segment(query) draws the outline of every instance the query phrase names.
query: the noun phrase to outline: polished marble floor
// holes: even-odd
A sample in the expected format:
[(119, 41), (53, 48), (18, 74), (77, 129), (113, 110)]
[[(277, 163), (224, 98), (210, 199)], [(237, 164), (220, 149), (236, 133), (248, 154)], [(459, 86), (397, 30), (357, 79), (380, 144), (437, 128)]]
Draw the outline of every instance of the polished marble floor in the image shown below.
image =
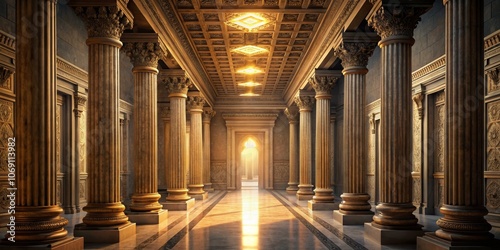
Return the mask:
[[(204, 201), (198, 201), (190, 212), (168, 211), (168, 220), (160, 225), (138, 225), (136, 235), (116, 244), (107, 244), (85, 243), (85, 249), (162, 249), (215, 249), (219, 250), (230, 249), (242, 249), (246, 250), (263, 249), (366, 249), (415, 249), (415, 245), (381, 246), (364, 238), (363, 226), (343, 226), (333, 221), (333, 215), (331, 211), (316, 211), (312, 212), (307, 209), (307, 202), (297, 202), (295, 196), (287, 195), (285, 191), (249, 189), (230, 191), (216, 191), (210, 194), (208, 199)], [(436, 230), (435, 222), (438, 216), (419, 216), (419, 223), (423, 225), (425, 231), (432, 231)], [(63, 215), (71, 221), (66, 228), (71, 235), (74, 225), (81, 222), (84, 213), (70, 215)]]

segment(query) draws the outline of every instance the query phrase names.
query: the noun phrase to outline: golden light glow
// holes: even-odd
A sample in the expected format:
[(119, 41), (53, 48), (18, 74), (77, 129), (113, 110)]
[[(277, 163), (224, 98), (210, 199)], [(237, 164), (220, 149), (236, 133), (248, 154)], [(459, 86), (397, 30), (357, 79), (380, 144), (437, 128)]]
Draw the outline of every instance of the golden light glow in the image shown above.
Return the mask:
[(260, 94), (257, 94), (252, 92), (248, 92), (246, 93), (240, 94), (240, 96), (249, 97), (256, 96), (260, 96)]
[(248, 82), (238, 83), (239, 86), (250, 87), (260, 86), (263, 84), (252, 81), (246, 81)]
[(254, 140), (250, 138), (245, 142), (245, 148), (255, 148), (256, 146), (256, 144)]
[(231, 14), (233, 15), (228, 16), (228, 21), (225, 22), (228, 26), (249, 32), (253, 32), (266, 27), (274, 23), (274, 17), (266, 14), (252, 13), (245, 13), (238, 15)]
[(263, 53), (267, 53), (268, 51), (268, 50), (257, 46), (251, 45), (247, 45), (245, 46), (239, 47), (232, 50), (232, 52), (238, 53), (246, 55), (251, 56)]
[(236, 73), (249, 74), (249, 75), (254, 74), (263, 73), (263, 70), (254, 66), (247, 66), (236, 70)]

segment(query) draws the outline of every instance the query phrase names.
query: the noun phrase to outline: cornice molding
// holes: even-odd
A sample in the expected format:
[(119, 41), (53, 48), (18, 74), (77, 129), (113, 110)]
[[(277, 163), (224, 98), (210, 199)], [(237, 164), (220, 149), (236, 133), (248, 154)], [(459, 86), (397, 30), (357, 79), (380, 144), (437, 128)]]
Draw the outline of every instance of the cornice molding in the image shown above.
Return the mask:
[(61, 58), (62, 57), (57, 57), (56, 63), (57, 67), (57, 74), (58, 78), (68, 81), (68, 82), (77, 84), (80, 86), (84, 87), (86, 90), (88, 87), (88, 73), (82, 69)]
[(498, 45), (500, 45), (500, 29), (484, 38), (484, 47), (485, 51), (487, 51)]
[(424, 66), (417, 70), (412, 73), (412, 80), (413, 82), (434, 72), (441, 68), (444, 68), (446, 64), (446, 56), (444, 55), (440, 57)]
[(0, 30), (0, 44), (4, 46), (13, 50), (15, 50), (15, 37)]

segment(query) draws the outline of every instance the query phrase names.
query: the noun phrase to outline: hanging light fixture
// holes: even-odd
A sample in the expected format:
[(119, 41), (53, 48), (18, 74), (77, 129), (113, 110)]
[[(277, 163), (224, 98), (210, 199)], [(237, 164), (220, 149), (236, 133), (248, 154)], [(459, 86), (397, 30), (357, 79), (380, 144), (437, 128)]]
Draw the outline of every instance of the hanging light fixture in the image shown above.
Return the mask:
[(257, 74), (265, 72), (264, 71), (256, 66), (256, 64), (255, 60), (250, 60), (247, 60), (244, 67), (238, 68), (235, 73), (239, 73), (248, 75), (252, 75)]
[(231, 52), (242, 54), (249, 56), (257, 55), (258, 54), (270, 52), (266, 49), (258, 46), (252, 45), (244, 45), (246, 46), (239, 47), (231, 50)]
[(241, 14), (226, 14), (226, 25), (231, 27), (249, 32), (254, 32), (265, 28), (275, 23), (276, 18), (272, 15), (260, 13), (245, 13)]

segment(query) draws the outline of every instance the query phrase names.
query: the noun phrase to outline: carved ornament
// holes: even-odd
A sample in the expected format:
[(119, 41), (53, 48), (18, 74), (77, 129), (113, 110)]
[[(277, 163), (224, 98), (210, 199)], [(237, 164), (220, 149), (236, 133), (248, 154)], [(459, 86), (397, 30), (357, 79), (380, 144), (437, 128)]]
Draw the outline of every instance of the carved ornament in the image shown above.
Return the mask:
[(490, 80), (492, 84), (497, 85), (499, 85), (500, 83), (500, 66), (491, 69), (486, 72), (487, 75), (489, 80)]
[(343, 41), (340, 45), (335, 51), (335, 56), (341, 59), (341, 63), (344, 69), (350, 67), (366, 67), (368, 63), (369, 58), (372, 54), (377, 44), (373, 42), (347, 42)]
[(299, 111), (297, 107), (293, 106), (292, 107), (286, 108), (284, 111), (285, 115), (286, 115), (290, 122), (297, 122), (299, 119)]
[(296, 96), (294, 99), (294, 101), (297, 105), (299, 107), (300, 111), (310, 111), (313, 109), (315, 102), (315, 98), (312, 96)]
[(215, 111), (210, 108), (211, 109), (204, 109), (203, 114), (202, 112), (203, 120), (203, 121), (208, 122), (216, 115), (216, 111)]
[(158, 60), (164, 56), (164, 53), (160, 46), (160, 43), (156, 42), (128, 42), (130, 43), (125, 43), (122, 49), (130, 59), (132, 64), (135, 66), (146, 66), (150, 67), (157, 68), (158, 64)]
[(14, 70), (1, 66), (0, 67), (0, 86), (1, 86), (8, 80), (13, 73), (14, 75)]
[(338, 79), (338, 77), (332, 76), (314, 76), (309, 79), (309, 84), (313, 87), (316, 92), (317, 96), (319, 94), (325, 94), (330, 95), (331, 90), (334, 86)]
[(424, 7), (419, 6), (417, 7), (409, 5), (395, 4), (388, 4), (380, 7), (368, 20), (368, 24), (375, 29), (382, 39), (384, 39), (393, 36), (404, 36), (412, 38), (414, 30), (421, 19), (420, 16), (426, 12), (432, 5)]
[(175, 94), (173, 93), (182, 94), (186, 95), (189, 87), (190, 87), (191, 83), (189, 78), (184, 76), (175, 76), (173, 77), (167, 77), (163, 80), (166, 85), (167, 90), (169, 94)]
[(416, 105), (417, 106), (418, 114), (419, 119), (421, 120), (423, 116), (423, 104), (424, 94), (420, 93), (413, 95), (413, 97), (412, 98)]
[(87, 27), (88, 35), (89, 38), (98, 37), (105, 37), (119, 39), (125, 29), (131, 29), (133, 20), (129, 19), (121, 9), (117, 6), (79, 6), (75, 7), (76, 14), (81, 18), (82, 18)]
[(206, 102), (205, 98), (201, 96), (188, 96), (187, 101), (187, 105), (189, 109), (203, 109), (203, 107)]

